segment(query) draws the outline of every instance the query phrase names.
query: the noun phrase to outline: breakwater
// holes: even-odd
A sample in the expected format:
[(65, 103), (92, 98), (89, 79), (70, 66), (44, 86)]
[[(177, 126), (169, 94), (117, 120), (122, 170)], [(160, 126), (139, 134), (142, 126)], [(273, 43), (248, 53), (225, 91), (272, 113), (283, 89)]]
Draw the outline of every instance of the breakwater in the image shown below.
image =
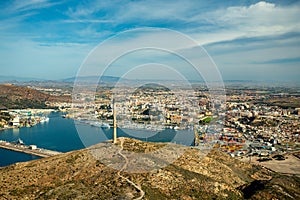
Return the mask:
[(39, 148), (35, 145), (31, 145), (17, 144), (1, 140), (0, 141), (0, 148), (6, 149), (18, 152), (29, 154), (45, 158), (46, 157), (48, 157), (56, 155), (61, 154), (61, 152), (54, 151), (46, 149), (40, 148)]

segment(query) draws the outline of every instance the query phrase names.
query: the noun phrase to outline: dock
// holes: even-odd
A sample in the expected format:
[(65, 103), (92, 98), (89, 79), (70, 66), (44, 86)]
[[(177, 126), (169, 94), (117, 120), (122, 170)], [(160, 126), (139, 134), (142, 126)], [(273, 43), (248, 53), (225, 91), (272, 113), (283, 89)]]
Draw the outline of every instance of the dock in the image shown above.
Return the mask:
[(30, 154), (36, 156), (38, 156), (44, 158), (56, 155), (61, 154), (61, 152), (54, 151), (46, 149), (40, 148), (39, 148), (35, 145), (31, 145), (17, 144), (1, 140), (0, 141), (0, 148), (9, 150), (23, 153)]

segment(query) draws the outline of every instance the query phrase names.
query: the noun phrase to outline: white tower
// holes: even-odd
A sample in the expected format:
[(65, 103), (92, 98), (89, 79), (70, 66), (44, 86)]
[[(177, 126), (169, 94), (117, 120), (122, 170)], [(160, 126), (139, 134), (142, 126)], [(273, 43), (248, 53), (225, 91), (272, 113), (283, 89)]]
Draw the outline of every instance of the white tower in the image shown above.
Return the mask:
[(117, 141), (117, 127), (116, 112), (116, 108), (115, 103), (113, 98), (113, 130), (114, 128), (113, 133), (113, 143), (115, 144)]

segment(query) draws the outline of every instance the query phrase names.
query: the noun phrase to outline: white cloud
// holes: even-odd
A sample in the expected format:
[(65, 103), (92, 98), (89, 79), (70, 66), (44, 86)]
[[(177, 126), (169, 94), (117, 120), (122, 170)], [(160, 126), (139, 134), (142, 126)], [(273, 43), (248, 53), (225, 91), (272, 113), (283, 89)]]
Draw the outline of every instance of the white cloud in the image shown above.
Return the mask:
[(299, 82), (300, 71), (299, 68), (299, 62), (291, 63), (275, 63), (269, 64), (266, 62), (278, 59), (287, 59), (295, 57), (299, 57), (300, 47), (295, 46), (293, 47), (287, 46), (279, 47), (271, 47), (264, 49), (259, 49), (247, 51), (240, 51), (232, 52), (228, 54), (223, 54), (212, 56), (219, 69), (222, 73), (224, 79), (249, 80), (280, 80), (280, 81), (284, 80), (295, 81)]
[(207, 38), (207, 42), (202, 39), (201, 42), (202, 44), (227, 40), (232, 40), (237, 38), (246, 37), (267, 36), (278, 35), (290, 32), (300, 32), (300, 23), (299, 19), (300, 7), (298, 6), (285, 6), (287, 7), (280, 6), (276, 6), (275, 4), (262, 1), (252, 5), (248, 6), (237, 6), (219, 10), (208, 13), (198, 15), (191, 19), (191, 21), (200, 20), (206, 20), (213, 24), (219, 28), (212, 32), (206, 37), (207, 33), (202, 33), (201, 34), (201, 29), (197, 29), (200, 33), (197, 37), (199, 38)]
[[(69, 8), (66, 14), (71, 18), (64, 22), (93, 23), (111, 23), (111, 26), (121, 25), (126, 27), (126, 24), (134, 24), (139, 27), (144, 26), (154, 26), (158, 23), (166, 23), (168, 27), (181, 31), (195, 37), (200, 44), (206, 44), (216, 42), (237, 39), (235, 38), (277, 35), (292, 32), (300, 32), (300, 21), (298, 20), (300, 11), (300, 7), (296, 5), (285, 6), (277, 5), (263, 1), (247, 6), (216, 7), (216, 10), (213, 10), (213, 6), (206, 2), (196, 1), (171, 1), (173, 2), (163, 1), (145, 0), (147, 1), (124, 1), (113, 4), (105, 1), (93, 1), (87, 4), (81, 4), (74, 8)], [(102, 13), (101, 17), (97, 18), (98, 11)], [(129, 25), (128, 28), (133, 28)]]
[(171, 3), (167, 1), (155, 1), (147, 0), (149, 1), (131, 2), (126, 5), (125, 5), (124, 9), (120, 9), (119, 13), (116, 14), (120, 17), (119, 18), (120, 22), (124, 22), (127, 20), (138, 20), (142, 19), (143, 21), (152, 20), (173, 20), (171, 21), (180, 20), (186, 18), (187, 15), (192, 12), (192, 6), (191, 2), (187, 1), (174, 1)]
[[(71, 3), (65, 3), (70, 8), (52, 8), (52, 14), (59, 12), (64, 15), (58, 17), (57, 21), (50, 19), (42, 19), (44, 15), (42, 8), (47, 8), (58, 3), (50, 0), (30, 0), (28, 1), (15, 1), (11, 4), (7, 4), (0, 17), (4, 17), (0, 22), (2, 49), (7, 36), (13, 38), (6, 47), (6, 51), (0, 50), (0, 56), (2, 56), (1, 66), (14, 66), (15, 69), (23, 63), (33, 68), (43, 64), (52, 69), (60, 69), (55, 66), (78, 65), (79, 60), (83, 58), (94, 43), (104, 39), (118, 32), (136, 27), (151, 26), (162, 26), (180, 31), (192, 37), (198, 44), (210, 46), (215, 53), (218, 63), (232, 74), (236, 71), (243, 73), (242, 66), (253, 66), (252, 60), (264, 61), (279, 58), (297, 57), (297, 52), (292, 53), (288, 50), (299, 50), (291, 46), (300, 43), (298, 36), (289, 36), (289, 33), (300, 33), (300, 22), (299, 18), (300, 8), (299, 4), (282, 5), (263, 1), (246, 6), (240, 2), (230, 2), (238, 6), (225, 7), (228, 2), (218, 2), (211, 6), (209, 2), (193, 1), (159, 1), (152, 0), (138, 1), (104, 1), (100, 0)], [(166, 34), (144, 34), (125, 38), (117, 44), (108, 46), (105, 53), (108, 55), (123, 48), (130, 48), (136, 44), (143, 45), (150, 41), (155, 41), (157, 46), (171, 40), (175, 41), (168, 48), (172, 49), (185, 48), (191, 48), (194, 44), (182, 47), (175, 37), (173, 38)], [(21, 37), (26, 40), (34, 40), (33, 37), (38, 37), (39, 44), (33, 41), (26, 43), (13, 42), (14, 40), (19, 41)], [(37, 13), (41, 15), (41, 20), (34, 18), (29, 23), (26, 19)], [(87, 46), (72, 43), (77, 41), (86, 42)], [(252, 47), (247, 49), (241, 48), (245, 44)], [(282, 40), (278, 35), (288, 35)], [(285, 54), (278, 54), (282, 50)], [(21, 59), (12, 59), (17, 56)], [(236, 51), (239, 47), (241, 52)], [(248, 42), (242, 38), (249, 39)], [(37, 60), (32, 59), (36, 56)], [(18, 48), (20, 44), (24, 45)], [(271, 51), (272, 48), (277, 50)]]
[[(55, 5), (61, 4), (64, 1), (58, 2), (52, 2), (48, 0), (34, 0), (22, 1), (16, 0), (6, 4), (2, 9), (0, 15), (0, 31), (6, 32), (8, 36), (9, 35), (12, 35), (13, 32), (16, 32), (15, 30), (15, 29), (19, 29), (19, 27), (23, 25), (25, 20), (39, 13), (39, 9), (51, 7)], [(17, 32), (21, 32), (22, 31), (23, 33), (23, 30), (18, 30)]]
[(21, 22), (27, 18), (33, 15), (35, 13), (27, 13), (25, 14), (19, 15), (9, 18), (7, 18), (0, 20), (0, 31), (3, 31), (4, 32), (11, 29), (18, 27)]
[(27, 11), (39, 9), (49, 7), (62, 3), (63, 2), (52, 2), (48, 0), (29, 0), (23, 1), (15, 0), (8, 8), (9, 11), (12, 12), (16, 12)]
[(100, 11), (107, 11), (111, 14), (117, 10), (125, 4), (126, 4), (126, 1), (116, 2), (118, 1), (110, 2), (112, 1), (95, 0), (93, 1), (83, 1), (79, 2), (76, 6), (72, 7), (69, 7), (64, 13), (64, 14), (72, 19), (89, 19), (94, 16), (92, 15)]
[(89, 16), (95, 12), (95, 8), (91, 7), (87, 8), (78, 7), (76, 8), (68, 8), (68, 10), (65, 14), (72, 18), (74, 18), (79, 19), (77, 18)]
[(64, 20), (61, 22), (68, 23), (109, 23), (113, 22), (113, 20), (109, 20), (93, 19), (70, 19), (68, 20)]

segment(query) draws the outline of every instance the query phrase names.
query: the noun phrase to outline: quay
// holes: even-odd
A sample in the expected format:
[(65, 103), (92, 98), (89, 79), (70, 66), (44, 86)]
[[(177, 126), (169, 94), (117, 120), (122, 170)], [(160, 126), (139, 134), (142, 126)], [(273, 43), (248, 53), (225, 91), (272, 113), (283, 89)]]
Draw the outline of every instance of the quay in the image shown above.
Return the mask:
[(61, 152), (54, 151), (41, 148), (37, 148), (37, 146), (36, 145), (32, 145), (16, 144), (9, 142), (1, 140), (0, 141), (0, 148), (1, 148), (13, 151), (29, 154), (37, 156), (44, 158), (56, 155), (61, 154)]

